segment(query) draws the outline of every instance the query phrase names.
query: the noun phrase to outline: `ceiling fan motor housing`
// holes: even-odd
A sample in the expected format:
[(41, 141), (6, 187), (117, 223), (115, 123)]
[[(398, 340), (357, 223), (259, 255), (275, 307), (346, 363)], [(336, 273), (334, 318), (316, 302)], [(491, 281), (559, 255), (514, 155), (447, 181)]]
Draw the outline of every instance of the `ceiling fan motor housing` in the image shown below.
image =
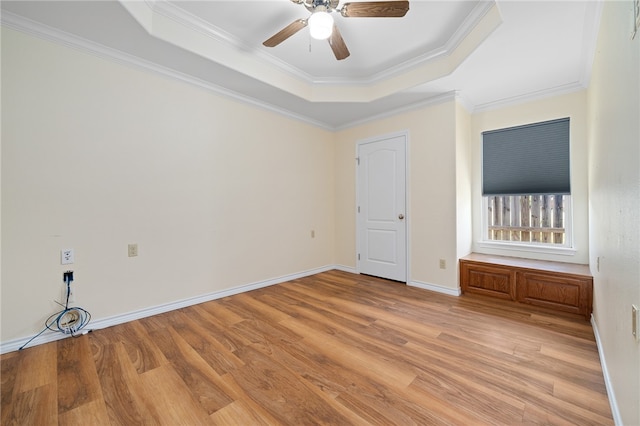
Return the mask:
[[(329, 0), (308, 0), (303, 3), (306, 8), (311, 12), (326, 11), (324, 12), (330, 13), (334, 11), (334, 8), (337, 4), (337, 2), (333, 2)], [(332, 3), (335, 3), (334, 7), (332, 7)]]

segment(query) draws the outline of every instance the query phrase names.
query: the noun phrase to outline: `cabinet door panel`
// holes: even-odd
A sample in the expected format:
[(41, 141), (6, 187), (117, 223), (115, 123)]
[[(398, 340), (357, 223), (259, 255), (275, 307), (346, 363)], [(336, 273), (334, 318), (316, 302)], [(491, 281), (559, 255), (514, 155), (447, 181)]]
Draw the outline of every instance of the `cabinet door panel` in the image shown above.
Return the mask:
[(591, 305), (589, 288), (590, 284), (590, 280), (582, 280), (558, 275), (544, 274), (529, 272), (517, 272), (517, 279), (518, 283), (516, 297), (519, 302), (546, 307), (573, 313), (587, 315), (586, 311)]
[(461, 282), (463, 292), (489, 295), (495, 297), (512, 300), (515, 300), (515, 275), (513, 271), (507, 268), (463, 263), (461, 266)]

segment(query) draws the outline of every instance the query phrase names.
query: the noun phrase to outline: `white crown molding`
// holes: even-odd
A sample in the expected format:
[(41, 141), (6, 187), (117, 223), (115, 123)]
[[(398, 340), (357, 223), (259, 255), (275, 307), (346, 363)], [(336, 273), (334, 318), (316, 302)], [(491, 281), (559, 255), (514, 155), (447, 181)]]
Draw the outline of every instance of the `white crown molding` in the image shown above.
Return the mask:
[(373, 115), (363, 119), (354, 121), (337, 127), (333, 130), (339, 131), (365, 124), (374, 121), (394, 116), (403, 113), (412, 111), (429, 106), (443, 103), (448, 101), (455, 100), (459, 93), (455, 91), (451, 91), (445, 93), (439, 94), (418, 102), (413, 103), (394, 109), (389, 110), (381, 114)]
[(451, 55), (472, 32), (491, 10), (495, 6), (495, 1), (484, 1), (476, 4), (474, 8), (443, 46), (400, 64), (396, 65), (374, 75), (367, 79), (362, 81), (369, 84), (388, 79), (408, 71), (412, 69)]
[[(222, 41), (243, 49), (250, 48), (231, 34), (218, 27), (214, 26), (209, 23), (177, 6), (177, 5), (166, 0), (155, 0), (145, 2), (153, 12), (155, 12), (175, 21), (195, 31), (202, 33), (219, 41)], [(126, 4), (126, 0), (119, 0), (121, 4)]]
[(468, 113), (470, 113), (474, 110), (475, 106), (474, 105), (469, 98), (465, 94), (460, 91), (455, 91), (455, 98), (463, 107)]
[(461, 25), (454, 33), (449, 40), (445, 43), (444, 48), (447, 52), (453, 52), (463, 41), (491, 10), (496, 5), (495, 1), (491, 0), (492, 1), (484, 1), (477, 3), (473, 10), (471, 12), (465, 19)]
[(475, 107), (469, 111), (473, 113), (488, 111), (521, 104), (537, 100), (575, 92), (586, 89), (587, 87), (583, 82), (579, 81), (555, 87), (527, 93), (482, 104), (475, 105)]
[[(261, 50), (247, 44), (230, 33), (188, 12), (177, 5), (166, 0), (155, 0), (151, 1), (147, 0), (146, 4), (150, 7), (151, 11), (157, 13), (182, 25), (185, 27), (203, 34), (219, 42), (227, 44), (243, 51), (250, 52), (253, 56), (257, 57), (266, 63), (277, 68), (293, 77), (312, 83), (314, 80), (312, 76), (297, 68), (290, 65), (276, 57)], [(126, 4), (126, 0), (119, 0), (123, 5)]]
[[(340, 269), (333, 265), (326, 266), (286, 275), (270, 279), (251, 283), (224, 290), (214, 292), (202, 295), (142, 309), (126, 313), (91, 321), (83, 332), (83, 334), (95, 330), (101, 329), (163, 313), (198, 304), (246, 292), (290, 281), (335, 269)], [(33, 336), (15, 339), (0, 344), (0, 354), (15, 351), (26, 344)], [(34, 339), (33, 344), (37, 345), (59, 340), (66, 338), (71, 336), (62, 333), (50, 331), (43, 334)]]
[(70, 48), (104, 59), (135, 68), (151, 72), (208, 90), (222, 96), (241, 102), (328, 130), (334, 130), (332, 126), (319, 121), (267, 103), (248, 96), (243, 95), (212, 83), (194, 77), (126, 53), (51, 27), (46, 25), (23, 17), (7, 11), (3, 11), (0, 22), (3, 26)]

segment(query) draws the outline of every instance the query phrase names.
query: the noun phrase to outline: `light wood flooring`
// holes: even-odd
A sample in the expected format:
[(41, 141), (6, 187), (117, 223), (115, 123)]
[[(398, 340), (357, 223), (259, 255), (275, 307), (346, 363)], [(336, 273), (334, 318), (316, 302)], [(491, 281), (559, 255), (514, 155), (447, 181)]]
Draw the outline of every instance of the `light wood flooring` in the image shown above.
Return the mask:
[(508, 425), (523, 424), (564, 425), (608, 425), (613, 423), (591, 325), (580, 316), (550, 314), (540, 309), (469, 295), (452, 297), (362, 275), (331, 271), (100, 330), (86, 335), (31, 347), (1, 356), (1, 425), (207, 425), (310, 425), (314, 424), (439, 425)]

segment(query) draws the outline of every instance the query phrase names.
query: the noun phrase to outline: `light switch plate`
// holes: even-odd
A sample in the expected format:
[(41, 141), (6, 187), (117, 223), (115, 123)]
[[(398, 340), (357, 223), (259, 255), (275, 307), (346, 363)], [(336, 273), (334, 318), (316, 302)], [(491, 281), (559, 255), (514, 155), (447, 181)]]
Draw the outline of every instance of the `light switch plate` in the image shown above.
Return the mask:
[(130, 244), (128, 244), (128, 257), (134, 257), (138, 256), (138, 245), (134, 243)]

